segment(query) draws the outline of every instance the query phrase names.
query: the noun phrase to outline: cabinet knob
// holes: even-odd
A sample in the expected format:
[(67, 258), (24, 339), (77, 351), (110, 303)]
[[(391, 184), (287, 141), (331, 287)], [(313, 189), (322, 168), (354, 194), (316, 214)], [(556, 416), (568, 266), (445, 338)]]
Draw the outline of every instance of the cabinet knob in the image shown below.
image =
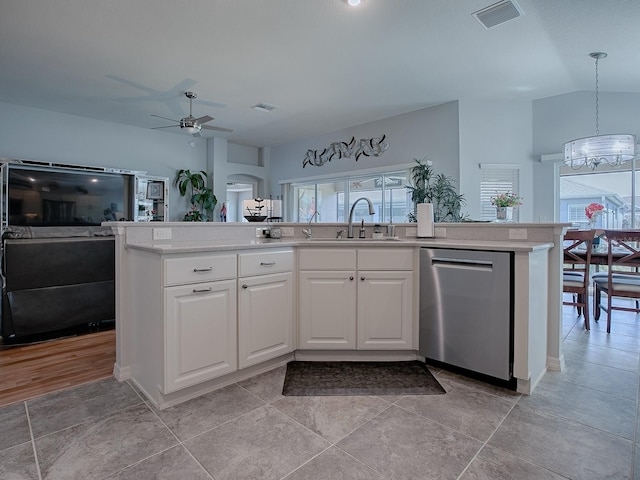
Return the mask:
[(354, 279), (353, 275), (352, 277), (351, 275), (349, 278), (350, 281), (353, 281)]
[(248, 287), (248, 285), (247, 284), (243, 284), (242, 287), (243, 289), (247, 289)]
[(365, 279), (365, 277), (363, 276), (359, 278), (361, 279), (359, 280), (364, 281)]

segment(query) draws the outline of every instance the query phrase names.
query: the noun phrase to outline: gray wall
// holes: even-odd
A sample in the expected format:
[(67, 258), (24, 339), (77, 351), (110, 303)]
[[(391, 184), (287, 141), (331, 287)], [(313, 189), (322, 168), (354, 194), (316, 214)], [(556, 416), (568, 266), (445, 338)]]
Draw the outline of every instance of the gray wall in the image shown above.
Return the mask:
[[(356, 174), (359, 170), (411, 163), (414, 158), (419, 159), (426, 157), (432, 160), (437, 171), (458, 179), (459, 175), (458, 110), (457, 101), (404, 114), (303, 140), (271, 148), (270, 153), (268, 194), (276, 195), (281, 193), (280, 181), (286, 179), (302, 179), (322, 175)], [(308, 166), (303, 168), (302, 163), (307, 149), (322, 150), (337, 141), (350, 141), (351, 137), (355, 137), (356, 141), (362, 138), (381, 137), (384, 133), (389, 144), (388, 150), (381, 157), (360, 157), (359, 162), (352, 158), (335, 159), (320, 167)]]
[[(532, 107), (533, 129), (533, 151), (534, 161), (533, 175), (535, 203), (533, 217), (542, 216), (552, 220), (556, 211), (558, 188), (553, 176), (558, 165), (551, 162), (545, 163), (539, 162), (541, 155), (563, 154), (563, 144), (571, 139), (595, 135), (595, 101), (594, 92), (586, 91), (551, 97), (534, 101)], [(640, 137), (640, 94), (599, 92), (600, 134), (613, 133), (625, 133), (634, 134)]]
[(465, 100), (459, 102), (460, 118), (459, 126), (460, 146), (460, 191), (464, 193), (467, 202), (466, 211), (472, 219), (481, 219), (480, 188), (480, 163), (499, 164), (519, 164), (519, 194), (522, 198), (522, 204), (519, 208), (519, 221), (538, 220), (532, 214), (534, 202), (532, 175), (533, 168), (532, 139), (531, 102), (501, 101), (475, 101)]
[[(83, 165), (88, 165), (148, 171), (148, 174), (166, 177), (173, 181), (177, 168), (204, 169), (206, 162), (206, 139), (199, 138), (116, 124), (42, 110), (0, 103), (0, 157), (6, 157)], [(170, 220), (180, 220), (187, 208), (185, 201), (172, 186), (170, 197)]]
[[(282, 192), (279, 181), (356, 172), (363, 169), (410, 163), (413, 158), (429, 157), (438, 171), (457, 179), (468, 200), (467, 212), (473, 217), (477, 206), (478, 163), (521, 163), (521, 193), (524, 198), (520, 220), (554, 219), (555, 210), (555, 164), (539, 162), (540, 155), (561, 153), (563, 143), (570, 139), (595, 134), (594, 93), (587, 90), (529, 102), (483, 102), (463, 100), (433, 107), (272, 148), (259, 149), (232, 144), (221, 138), (205, 139), (98, 121), (82, 117), (0, 103), (0, 156), (76, 164), (83, 164), (140, 170), (173, 179), (178, 168), (202, 169), (214, 174), (214, 190), (221, 204), (226, 198), (226, 179), (228, 175), (247, 175), (259, 180), (260, 196), (278, 195)], [(321, 167), (301, 167), (307, 149), (321, 149), (336, 141), (373, 137), (387, 134), (390, 148), (380, 157), (335, 160)], [(640, 94), (608, 93), (600, 94), (600, 133), (631, 133), (640, 136)], [(180, 220), (189, 206), (172, 187), (170, 220)]]
[[(459, 191), (465, 194), (467, 206), (462, 210), (472, 218), (480, 218), (479, 163), (520, 164), (520, 194), (527, 200), (521, 208), (520, 219), (530, 221), (533, 203), (531, 102), (491, 101), (461, 101), (448, 103), (432, 107), (277, 147), (271, 149), (271, 164), (270, 187), (272, 191), (279, 191), (278, 180), (302, 179), (320, 175), (352, 174), (361, 169), (411, 163), (413, 158), (429, 158), (437, 172), (450, 176), (459, 184)], [(352, 159), (338, 159), (319, 167), (301, 168), (306, 149), (323, 149), (335, 141), (373, 137), (386, 133), (390, 147), (380, 158), (362, 158), (357, 163)]]

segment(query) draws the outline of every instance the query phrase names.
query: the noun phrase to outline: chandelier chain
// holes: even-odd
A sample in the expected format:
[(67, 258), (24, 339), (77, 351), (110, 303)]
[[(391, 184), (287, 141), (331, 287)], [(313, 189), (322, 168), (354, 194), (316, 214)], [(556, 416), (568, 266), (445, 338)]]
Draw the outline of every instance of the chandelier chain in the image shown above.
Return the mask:
[(599, 57), (596, 57), (595, 64), (595, 108), (596, 130), (596, 136), (599, 136), (599, 80), (598, 69)]

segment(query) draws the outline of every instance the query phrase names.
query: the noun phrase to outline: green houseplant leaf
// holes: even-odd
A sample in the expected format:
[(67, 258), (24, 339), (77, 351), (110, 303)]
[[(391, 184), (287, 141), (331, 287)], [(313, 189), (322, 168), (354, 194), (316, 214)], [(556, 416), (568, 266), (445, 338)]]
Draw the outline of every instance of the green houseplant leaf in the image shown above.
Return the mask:
[(187, 169), (181, 169), (177, 171), (174, 183), (182, 197), (189, 195), (191, 207), (191, 210), (186, 213), (183, 218), (184, 221), (208, 221), (209, 217), (208, 213), (214, 209), (217, 203), (217, 199), (211, 188), (206, 186), (207, 173), (204, 171), (196, 171), (192, 172)]
[(434, 207), (434, 222), (457, 222), (462, 221), (463, 217), (461, 210), (466, 203), (464, 195), (458, 193), (454, 185), (454, 180), (441, 173), (436, 174), (426, 158), (420, 160), (414, 159), (416, 165), (411, 170), (411, 179), (412, 185), (408, 185), (407, 187), (411, 194), (411, 199), (414, 206), (413, 212), (409, 214), (409, 221), (413, 222), (417, 221), (416, 215), (417, 203), (432, 203)]

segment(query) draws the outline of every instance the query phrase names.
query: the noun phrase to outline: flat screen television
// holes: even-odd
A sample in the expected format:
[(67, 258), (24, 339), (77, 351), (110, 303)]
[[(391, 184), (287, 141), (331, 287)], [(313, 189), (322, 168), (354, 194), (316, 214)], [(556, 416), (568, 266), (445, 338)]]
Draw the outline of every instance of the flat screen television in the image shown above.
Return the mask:
[(18, 226), (64, 226), (97, 225), (104, 221), (127, 220), (132, 218), (131, 194), (133, 185), (133, 176), (125, 174), (66, 169), (25, 167), (21, 165), (9, 165), (7, 183), (8, 205), (8, 224)]

